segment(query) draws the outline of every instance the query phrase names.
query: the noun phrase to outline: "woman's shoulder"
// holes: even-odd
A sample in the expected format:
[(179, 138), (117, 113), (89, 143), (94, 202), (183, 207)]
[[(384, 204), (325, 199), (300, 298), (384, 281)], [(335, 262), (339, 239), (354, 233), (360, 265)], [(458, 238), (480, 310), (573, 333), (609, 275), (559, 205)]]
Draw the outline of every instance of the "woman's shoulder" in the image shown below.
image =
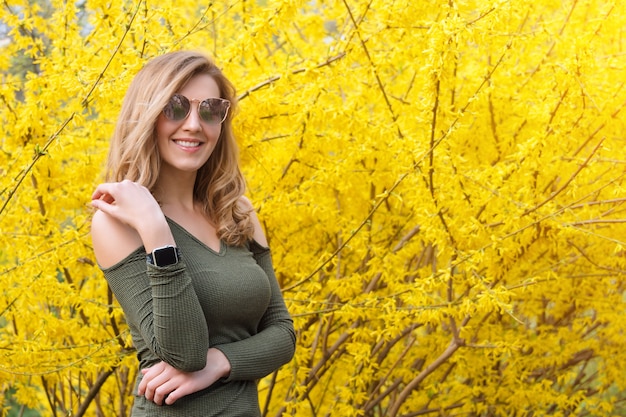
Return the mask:
[(142, 242), (140, 237), (134, 229), (100, 210), (97, 210), (93, 215), (91, 225), (91, 235), (94, 253), (97, 261), (100, 267), (105, 269), (118, 263), (142, 246)]
[(240, 208), (247, 211), (254, 211), (254, 207), (251, 201), (247, 196), (243, 195), (241, 196), (240, 196), (237, 202)]
[(238, 201), (238, 203), (243, 210), (248, 212), (252, 224), (254, 228), (253, 239), (258, 243), (265, 247), (269, 246), (268, 245), (267, 239), (260, 221), (255, 209), (252, 203), (249, 198), (245, 196), (241, 196)]

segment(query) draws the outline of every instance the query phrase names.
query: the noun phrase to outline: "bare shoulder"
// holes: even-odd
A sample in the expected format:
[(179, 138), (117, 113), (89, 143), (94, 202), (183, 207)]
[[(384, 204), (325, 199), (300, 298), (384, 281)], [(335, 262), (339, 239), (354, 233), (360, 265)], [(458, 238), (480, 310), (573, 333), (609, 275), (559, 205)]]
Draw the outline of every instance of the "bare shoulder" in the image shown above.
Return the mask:
[(91, 235), (94, 252), (98, 264), (103, 268), (108, 268), (118, 263), (142, 245), (142, 241), (136, 231), (129, 226), (120, 222), (116, 219), (100, 210), (97, 210), (93, 216), (91, 224)]
[(257, 242), (263, 246), (267, 247), (268, 245), (267, 239), (260, 221), (252, 203), (246, 196), (241, 196), (239, 200), (239, 204), (244, 210), (249, 212), (250, 218), (254, 227), (254, 232), (253, 237)]
[(241, 195), (243, 196), (239, 197), (238, 204), (239, 202), (240, 207), (247, 211), (254, 211), (254, 207), (252, 203), (248, 197)]

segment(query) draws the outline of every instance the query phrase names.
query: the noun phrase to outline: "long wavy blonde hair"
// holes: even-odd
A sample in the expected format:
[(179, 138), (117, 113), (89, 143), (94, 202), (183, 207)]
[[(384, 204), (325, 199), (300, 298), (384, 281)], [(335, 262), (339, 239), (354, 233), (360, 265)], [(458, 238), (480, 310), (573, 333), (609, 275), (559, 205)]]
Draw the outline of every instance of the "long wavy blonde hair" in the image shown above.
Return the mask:
[(194, 199), (200, 204), (208, 218), (216, 225), (218, 237), (230, 245), (241, 246), (253, 236), (253, 228), (248, 209), (240, 202), (245, 190), (245, 181), (239, 166), (238, 147), (233, 133), (232, 118), (236, 104), (235, 88), (218, 67), (206, 56), (201, 53), (188, 51), (179, 51), (165, 54), (151, 60), (139, 71), (128, 88), (111, 142), (106, 169), (106, 180), (115, 182), (127, 179), (140, 183), (154, 193), (161, 165), (156, 138), (156, 121), (170, 97), (177, 92), (193, 77), (200, 74), (208, 74), (215, 80), (219, 88), (221, 98), (231, 101), (231, 108), (223, 124), (216, 147), (208, 161), (198, 171), (194, 188)]

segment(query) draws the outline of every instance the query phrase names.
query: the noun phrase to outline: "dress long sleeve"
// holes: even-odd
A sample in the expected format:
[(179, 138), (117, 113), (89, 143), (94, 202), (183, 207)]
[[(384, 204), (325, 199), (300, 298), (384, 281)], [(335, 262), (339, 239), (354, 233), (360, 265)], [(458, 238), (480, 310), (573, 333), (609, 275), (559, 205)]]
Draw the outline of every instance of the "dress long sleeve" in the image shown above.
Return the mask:
[(196, 371), (205, 367), (209, 340), (207, 324), (183, 259), (175, 265), (166, 267), (157, 267), (146, 264), (144, 248), (140, 248), (120, 264), (104, 270), (105, 277), (122, 308), (129, 326), (140, 334), (141, 338), (149, 350), (161, 360), (183, 371)]

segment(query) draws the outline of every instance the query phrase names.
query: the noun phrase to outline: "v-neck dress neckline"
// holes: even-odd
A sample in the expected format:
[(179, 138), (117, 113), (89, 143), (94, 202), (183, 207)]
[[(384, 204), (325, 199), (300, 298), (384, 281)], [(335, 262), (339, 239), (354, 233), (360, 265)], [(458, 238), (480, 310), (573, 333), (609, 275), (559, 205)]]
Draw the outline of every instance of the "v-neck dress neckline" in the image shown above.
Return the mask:
[(166, 216), (167, 221), (179, 229), (188, 236), (202, 246), (212, 253), (218, 256), (225, 256), (227, 246), (222, 239), (219, 240), (220, 244), (219, 252), (217, 251), (206, 244), (178, 223), (169, 217)]

